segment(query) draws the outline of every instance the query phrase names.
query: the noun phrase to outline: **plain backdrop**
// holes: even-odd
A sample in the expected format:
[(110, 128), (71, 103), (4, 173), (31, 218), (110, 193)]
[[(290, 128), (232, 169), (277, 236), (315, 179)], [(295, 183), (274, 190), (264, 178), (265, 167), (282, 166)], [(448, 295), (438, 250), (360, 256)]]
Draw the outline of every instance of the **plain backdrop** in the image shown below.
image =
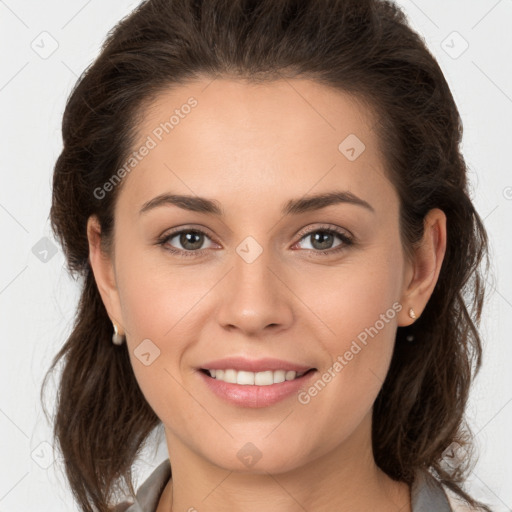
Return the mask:
[[(0, 511), (7, 512), (34, 510), (58, 512), (77, 510), (66, 483), (59, 458), (53, 459), (51, 428), (44, 418), (39, 398), (42, 377), (70, 330), (80, 288), (67, 274), (62, 251), (53, 238), (49, 226), (52, 169), (62, 147), (60, 128), (65, 101), (79, 75), (94, 60), (108, 31), (139, 3), (131, 0), (48, 0), (44, 1), (0, 0), (0, 73), (1, 151), (0, 222), (1, 244), (0, 287), (1, 384), (0, 407)], [(463, 151), (469, 168), (473, 199), (489, 233), (493, 266), (488, 280), (489, 294), (482, 325), (484, 364), (472, 390), (468, 414), (480, 456), (468, 482), (468, 492), (492, 505), (494, 511), (512, 511), (512, 444), (509, 439), (512, 421), (512, 347), (510, 332), (512, 325), (512, 175), (511, 171), (512, 123), (512, 0), (399, 0), (413, 27), (419, 32), (438, 61), (450, 85), (464, 122)], [(168, 456), (162, 432), (156, 430), (152, 449), (148, 449), (137, 465), (137, 484), (141, 483), (158, 463)], [(55, 388), (49, 385), (49, 402)]]

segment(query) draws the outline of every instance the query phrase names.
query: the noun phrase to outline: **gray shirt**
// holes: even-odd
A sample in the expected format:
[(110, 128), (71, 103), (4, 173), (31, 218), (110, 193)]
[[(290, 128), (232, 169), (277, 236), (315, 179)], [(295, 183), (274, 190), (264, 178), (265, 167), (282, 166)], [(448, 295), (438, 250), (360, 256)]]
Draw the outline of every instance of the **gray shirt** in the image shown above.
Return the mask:
[[(171, 469), (169, 460), (167, 459), (154, 469), (154, 470), (139, 488), (136, 495), (136, 499), (133, 504), (126, 502), (121, 503), (115, 508), (115, 512), (155, 512), (164, 489), (171, 476)], [(419, 471), (416, 476), (411, 488), (412, 512), (452, 512), (453, 510), (447, 497), (441, 485), (427, 471)]]

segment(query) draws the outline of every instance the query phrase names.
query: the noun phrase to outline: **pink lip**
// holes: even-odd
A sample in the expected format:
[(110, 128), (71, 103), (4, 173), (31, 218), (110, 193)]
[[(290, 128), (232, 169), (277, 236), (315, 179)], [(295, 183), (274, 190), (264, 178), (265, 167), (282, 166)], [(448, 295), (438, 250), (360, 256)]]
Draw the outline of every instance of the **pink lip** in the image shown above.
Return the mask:
[(224, 382), (211, 377), (202, 371), (196, 372), (213, 393), (219, 397), (233, 404), (241, 407), (256, 408), (260, 408), (272, 405), (299, 392), (300, 388), (307, 386), (311, 379), (317, 372), (313, 371), (299, 378), (289, 381), (265, 386), (251, 385), (242, 385)]
[(311, 366), (307, 366), (273, 358), (266, 358), (255, 360), (251, 360), (241, 357), (231, 357), (204, 363), (200, 368), (205, 369), (231, 369), (255, 372), (282, 370), (291, 371), (296, 371), (297, 373), (304, 372), (314, 367)]

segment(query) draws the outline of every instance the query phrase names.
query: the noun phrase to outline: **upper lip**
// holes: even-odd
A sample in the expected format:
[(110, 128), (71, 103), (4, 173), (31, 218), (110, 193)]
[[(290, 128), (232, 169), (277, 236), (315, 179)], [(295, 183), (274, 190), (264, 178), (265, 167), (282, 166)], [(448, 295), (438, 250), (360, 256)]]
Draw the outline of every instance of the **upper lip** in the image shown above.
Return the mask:
[(255, 359), (253, 360), (242, 357), (231, 357), (210, 361), (205, 363), (200, 367), (203, 369), (220, 369), (222, 370), (231, 369), (254, 372), (259, 372), (268, 370), (272, 371), (279, 370), (302, 372), (312, 369), (312, 367), (288, 361), (271, 358)]

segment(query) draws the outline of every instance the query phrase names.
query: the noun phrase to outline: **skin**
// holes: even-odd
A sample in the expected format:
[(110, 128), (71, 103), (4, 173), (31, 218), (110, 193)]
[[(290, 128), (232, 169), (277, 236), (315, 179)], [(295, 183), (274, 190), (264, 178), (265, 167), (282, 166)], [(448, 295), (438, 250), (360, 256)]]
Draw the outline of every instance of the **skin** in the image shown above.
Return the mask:
[[(446, 217), (440, 209), (431, 210), (425, 220), (425, 235), (412, 260), (406, 260), (399, 236), (398, 195), (385, 174), (371, 113), (348, 95), (308, 80), (298, 79), (253, 85), (227, 78), (199, 80), (161, 94), (139, 127), (139, 146), (156, 127), (193, 95), (199, 103), (125, 178), (115, 207), (114, 254), (103, 254), (99, 247), (100, 227), (95, 217), (88, 219), (90, 261), (106, 310), (124, 333), (135, 375), (148, 402), (163, 423), (173, 475), (159, 502), (157, 511), (241, 511), (411, 511), (410, 490), (405, 483), (394, 482), (376, 466), (371, 449), (371, 411), (390, 364), (397, 327), (411, 324), (410, 306), (419, 318), (435, 287), (446, 248)], [(346, 352), (357, 335), (372, 325), (397, 302), (403, 307), (308, 404), (299, 404), (296, 395), (269, 407), (253, 409), (231, 405), (209, 392), (196, 369), (209, 360), (240, 354), (249, 358), (275, 357), (317, 367), (319, 376)], [(346, 189), (371, 204), (375, 212), (346, 202), (298, 215), (282, 216), (281, 208), (289, 199)], [(184, 210), (167, 204), (139, 215), (142, 204), (164, 192), (195, 195), (219, 201), (225, 217)], [(170, 253), (155, 241), (163, 234), (181, 226), (208, 232), (197, 244), (204, 254), (185, 258)], [(327, 225), (354, 237), (355, 243), (332, 255), (322, 255), (314, 238), (298, 232), (315, 233)], [(355, 134), (367, 147), (355, 161), (349, 161), (337, 146), (350, 134)], [(235, 250), (247, 236), (253, 236), (263, 251), (250, 265)], [(145, 338), (159, 348), (161, 354), (147, 367), (133, 353)], [(247, 468), (236, 454), (249, 441), (263, 454), (256, 464)], [(327, 249), (332, 252), (345, 243), (335, 235)], [(187, 251), (177, 235), (166, 245)]]

